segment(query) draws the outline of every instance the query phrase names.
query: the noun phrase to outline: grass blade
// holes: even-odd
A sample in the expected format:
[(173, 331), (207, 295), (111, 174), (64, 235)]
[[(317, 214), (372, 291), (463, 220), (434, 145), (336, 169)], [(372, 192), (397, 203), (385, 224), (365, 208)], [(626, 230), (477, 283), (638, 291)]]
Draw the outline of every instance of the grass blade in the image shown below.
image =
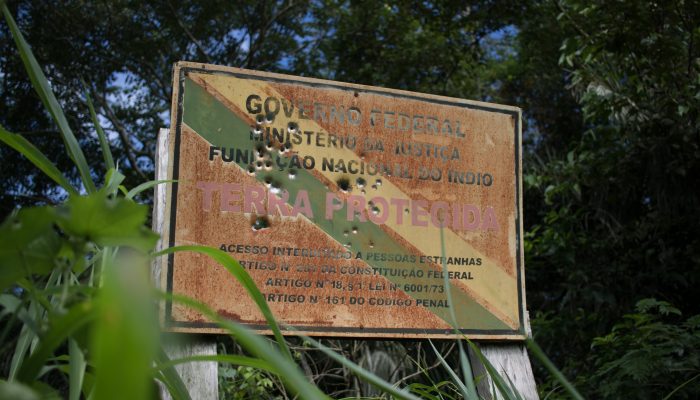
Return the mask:
[[(109, 144), (106, 136), (97, 117), (94, 107), (93, 103), (89, 94), (89, 90), (85, 89), (85, 95), (86, 101), (88, 106), (91, 118), (95, 127), (100, 144), (104, 159), (107, 170), (116, 169), (115, 165)], [(85, 82), (82, 82), (84, 87), (86, 87)]]
[(41, 400), (42, 398), (41, 394), (40, 394), (28, 385), (26, 385), (16, 382), (7, 382), (0, 379), (0, 398), (4, 399), (25, 400)]
[(152, 363), (157, 354), (158, 328), (155, 311), (151, 306), (155, 300), (148, 280), (148, 258), (135, 252), (124, 251), (119, 253), (113, 262), (108, 263), (103, 271), (104, 283), (96, 299), (96, 305), (99, 311), (90, 336), (90, 348), (95, 374), (94, 393), (95, 399), (106, 400), (143, 400), (150, 399), (153, 387)]
[(223, 266), (243, 285), (257, 305), (264, 316), (274, 334), (278, 344), (289, 360), (294, 360), (279, 327), (264, 297), (255, 283), (245, 269), (234, 259), (228, 254), (220, 250), (204, 246), (189, 245), (187, 246), (178, 246), (166, 249), (156, 254), (158, 256), (181, 251), (192, 251), (207, 255)]
[(125, 197), (132, 200), (135, 196), (144, 191), (154, 187), (160, 184), (177, 182), (177, 180), (153, 180), (151, 181), (145, 182), (133, 188), (126, 193)]
[(115, 169), (109, 169), (107, 172), (103, 189), (106, 190), (107, 193), (116, 195), (119, 189), (118, 188), (121, 184), (124, 181), (125, 177), (122, 173)]
[[(457, 341), (462, 374), (463, 372), (464, 382), (468, 390), (470, 398), (479, 399), (477, 392), (475, 383), (473, 378), (473, 374), (470, 361), (463, 347), (462, 340)], [(452, 302), (449, 306), (452, 307)], [(452, 299), (448, 300), (451, 302)], [(458, 333), (460, 331), (455, 331)]]
[(317, 387), (309, 382), (294, 362), (280, 352), (276, 346), (272, 346), (270, 342), (239, 324), (221, 317), (204, 304), (183, 296), (168, 294), (161, 294), (167, 299), (173, 300), (185, 305), (199, 312), (212, 321), (216, 323), (223, 329), (229, 332), (247, 352), (267, 362), (274, 367), (274, 371), (289, 389), (304, 399), (316, 400), (321, 399), (329, 399)]
[(506, 374), (505, 376), (508, 381), (509, 387), (511, 392), (516, 400), (524, 400), (524, 399), (520, 393), (519, 393), (515, 384), (510, 377)]
[(377, 388), (386, 392), (397, 398), (409, 400), (419, 400), (419, 398), (408, 392), (397, 388), (376, 375), (368, 371), (339, 354), (330, 349), (319, 342), (309, 337), (298, 335), (302, 338), (331, 358), (344, 366), (354, 373), (359, 378), (371, 384)]
[(149, 256), (134, 251), (120, 251), (112, 261), (107, 262), (102, 272), (103, 284), (95, 299), (95, 305), (98, 311), (90, 333), (90, 353), (95, 375), (94, 386), (94, 397), (101, 400), (120, 399), (146, 400), (151, 398), (153, 386), (153, 361), (157, 354), (158, 340), (158, 325), (155, 311), (151, 306), (155, 301), (148, 277)]
[(700, 374), (697, 374), (680, 385), (678, 386), (662, 399), (663, 400), (668, 400), (676, 393), (696, 379), (700, 377)]
[(28, 325), (24, 324), (22, 327), (19, 337), (12, 356), (9, 375), (9, 380), (11, 381), (15, 380), (17, 374), (21, 367), (28, 350), (31, 342), (36, 336), (33, 330), (30, 329)]
[(47, 359), (53, 354), (54, 350), (66, 340), (71, 335), (86, 324), (95, 318), (95, 308), (89, 301), (77, 304), (70, 308), (66, 314), (56, 318), (48, 332), (44, 335), (37, 348), (33, 351), (31, 356), (22, 365), (17, 374), (17, 379), (26, 383), (32, 383), (35, 379), (45, 364)]
[(77, 194), (75, 189), (68, 180), (46, 156), (30, 142), (21, 136), (10, 132), (0, 125), (0, 140), (23, 155), (50, 178), (71, 194)]
[[(450, 322), (453, 327), (456, 334), (461, 334), (457, 321), (453, 303), (453, 298), (451, 292), (451, 286), (449, 278), (448, 268), (446, 264), (446, 255), (444, 233), (444, 228), (440, 228), (440, 237), (442, 261), (442, 268), (446, 297), (448, 301), (451, 321)], [(478, 395), (476, 390), (476, 386), (473, 379), (473, 374), (469, 360), (465, 352), (461, 341), (458, 340), (459, 355), (462, 373), (467, 392), (462, 394), (468, 399), (469, 398), (478, 399)], [(443, 363), (447, 366), (447, 362)]]
[(242, 366), (250, 367), (275, 373), (275, 367), (268, 362), (267, 361), (250, 357), (238, 355), (226, 355), (221, 354), (217, 355), (197, 355), (185, 357), (165, 362), (157, 363), (153, 370), (160, 371), (166, 368), (172, 367), (176, 365), (193, 362), (212, 362), (225, 363)]
[(508, 384), (501, 376), (497, 369), (493, 365), (483, 354), (476, 344), (470, 341), (469, 342), (470, 347), (477, 356), (486, 369), (491, 380), (495, 385), (501, 395), (505, 399), (511, 399), (516, 400), (520, 397), (515, 395)]
[(467, 387), (464, 382), (461, 381), (456, 373), (449, 365), (439, 352), (430, 339), (429, 342), (439, 360), (455, 383), (459, 388), (461, 392), (464, 399), (478, 399), (477, 395), (475, 390), (471, 391)]
[(69, 364), (70, 368), (69, 381), (69, 400), (80, 400), (80, 396), (84, 377), (85, 369), (87, 365), (84, 354), (74, 339), (69, 339), (69, 357), (70, 359)]
[(583, 400), (583, 398), (575, 388), (554, 365), (544, 353), (534, 340), (527, 338), (526, 340), (526, 344), (531, 353), (539, 360), (552, 375), (562, 386), (571, 397), (576, 400)]
[(30, 47), (19, 30), (14, 20), (7, 7), (4, 2), (1, 4), (2, 10), (18, 49), (20, 56), (27, 71), (33, 86), (46, 108), (50, 113), (58, 126), (70, 157), (73, 161), (78, 169), (83, 183), (88, 193), (93, 193), (96, 189), (90, 173), (90, 169), (78, 142), (73, 133), (68, 123), (64, 113), (52, 90), (48, 81), (31, 51)]
[[(15, 380), (25, 361), (25, 356), (30, 349), (31, 343), (37, 339), (38, 328), (35, 321), (31, 320), (34, 318), (38, 321), (43, 312), (41, 309), (43, 303), (38, 296), (34, 296), (34, 289), (30, 286), (29, 292), (33, 299), (29, 301), (27, 308), (27, 318), (23, 320), (23, 325), (10, 363), (9, 380), (11, 381)], [(46, 289), (52, 288), (55, 284), (60, 274), (58, 270), (54, 270), (50, 275), (46, 284)]]
[(164, 364), (171, 362), (168, 356), (162, 349), (159, 349), (157, 355), (156, 364), (161, 366), (159, 369), (160, 374), (155, 375), (166, 387), (170, 395), (176, 400), (190, 400), (191, 398), (185, 385), (180, 376), (173, 366), (168, 366)]

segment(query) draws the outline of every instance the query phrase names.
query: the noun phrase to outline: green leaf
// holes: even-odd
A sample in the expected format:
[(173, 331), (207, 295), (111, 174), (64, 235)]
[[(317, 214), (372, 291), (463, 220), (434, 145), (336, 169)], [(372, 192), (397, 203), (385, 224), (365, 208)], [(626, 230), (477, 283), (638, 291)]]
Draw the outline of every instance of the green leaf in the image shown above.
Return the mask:
[(34, 274), (44, 275), (50, 273), (55, 266), (55, 259), (61, 247), (60, 240), (53, 227), (55, 216), (52, 208), (46, 207), (34, 207), (20, 210), (6, 219), (0, 226), (0, 253), (0, 267), (2, 267), (2, 274), (0, 274), (0, 291), (4, 291), (7, 287), (24, 277), (28, 277)]
[(96, 191), (95, 186), (90, 174), (90, 169), (81, 148), (70, 127), (60, 105), (51, 89), (48, 81), (43, 73), (28, 44), (19, 30), (15, 22), (4, 2), (1, 6), (2, 10), (18, 49), (22, 60), (27, 71), (33, 86), (43, 103), (52, 116), (58, 126), (70, 157), (77, 167), (87, 191), (91, 193)]
[(42, 398), (39, 393), (30, 387), (21, 383), (17, 382), (8, 382), (0, 379), (0, 399), (27, 400), (41, 400)]
[(121, 198), (109, 198), (103, 190), (86, 196), (71, 196), (65, 204), (57, 209), (57, 224), (68, 234), (87, 239), (103, 246), (130, 246), (146, 252), (153, 248), (159, 236), (148, 229), (144, 227), (149, 207)]
[(23, 155), (50, 178), (66, 190), (70, 194), (77, 194), (75, 189), (68, 180), (45, 155), (32, 144), (21, 136), (10, 132), (0, 125), (0, 140)]
[(635, 306), (638, 312), (643, 313), (648, 313), (654, 309), (658, 309), (658, 312), (663, 315), (675, 314), (676, 315), (682, 315), (681, 311), (669, 303), (665, 301), (660, 301), (653, 298), (645, 298), (637, 302)]
[(125, 399), (142, 400), (150, 399), (153, 382), (152, 362), (155, 357), (158, 340), (158, 327), (149, 279), (147, 258), (134, 252), (121, 252), (114, 261), (107, 264), (103, 272), (103, 285), (97, 300), (98, 313), (95, 327), (92, 331), (91, 352), (95, 372), (94, 395), (96, 399), (117, 400)]
[(108, 169), (105, 179), (105, 184), (102, 190), (108, 194), (112, 194), (112, 195), (116, 194), (120, 185), (124, 181), (125, 177), (122, 173), (115, 169)]

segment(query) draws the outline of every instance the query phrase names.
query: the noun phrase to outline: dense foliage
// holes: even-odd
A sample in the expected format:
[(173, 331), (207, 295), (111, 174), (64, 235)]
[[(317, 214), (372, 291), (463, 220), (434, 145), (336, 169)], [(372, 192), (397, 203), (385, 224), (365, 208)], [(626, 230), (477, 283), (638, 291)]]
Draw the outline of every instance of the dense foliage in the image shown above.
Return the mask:
[[(10, 9), (46, 73), (86, 154), (99, 154), (99, 144), (86, 106), (85, 90), (90, 90), (128, 187), (152, 175), (155, 132), (168, 124), (171, 64), (178, 60), (192, 60), (507, 103), (524, 108), (525, 198), (527, 293), (535, 338), (590, 398), (661, 398), (675, 389), (674, 398), (700, 397), (700, 371), (696, 351), (700, 335), (696, 316), (700, 311), (700, 296), (695, 289), (700, 283), (700, 97), (700, 2), (695, 0), (657, 1), (432, 1), (237, 1), (97, 1), (8, 1)], [(31, 86), (6, 24), (0, 24), (0, 124), (34, 142), (65, 172), (73, 169), (56, 127)], [(3, 216), (19, 205), (60, 203), (67, 194), (14, 151), (0, 145), (0, 209)], [(102, 180), (102, 157), (88, 156), (95, 179)], [(248, 384), (247, 368), (231, 369), (229, 378)], [(540, 373), (541, 391), (556, 390), (548, 375)], [(259, 390), (267, 384), (263, 376), (249, 390)], [(79, 182), (77, 169), (67, 178)], [(240, 385), (229, 390), (241, 394)]]
[[(554, 143), (544, 134), (544, 144), (536, 147), (527, 178), (528, 194), (541, 193), (539, 198), (528, 198), (530, 228), (526, 253), (529, 277), (530, 309), (536, 312), (536, 336), (564, 361), (566, 356), (570, 371), (587, 377), (599, 363), (581, 363), (589, 349), (594, 336), (605, 335), (640, 299), (652, 297), (668, 301), (690, 315), (699, 313), (700, 300), (696, 288), (700, 281), (700, 226), (694, 222), (700, 217), (700, 198), (697, 190), (700, 155), (700, 116), (697, 111), (700, 99), (700, 61), (695, 44), (700, 38), (696, 22), (700, 8), (693, 2), (673, 2), (650, 4), (639, 2), (601, 2), (563, 3), (550, 12), (569, 33), (562, 37), (558, 61), (565, 78), (564, 83), (575, 97), (582, 120), (579, 130), (562, 135)], [(592, 393), (596, 392), (597, 380), (582, 380)], [(698, 373), (688, 358), (686, 379)], [(640, 376), (630, 376), (639, 385), (646, 380)], [(607, 393), (607, 398), (619, 398), (620, 392)]]

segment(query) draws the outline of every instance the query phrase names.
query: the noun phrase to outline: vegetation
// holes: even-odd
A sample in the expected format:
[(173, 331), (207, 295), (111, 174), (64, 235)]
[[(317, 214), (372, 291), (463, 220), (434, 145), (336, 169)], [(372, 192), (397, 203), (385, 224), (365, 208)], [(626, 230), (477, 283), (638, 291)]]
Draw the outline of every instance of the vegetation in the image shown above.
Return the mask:
[[(700, 2), (683, 0), (651, 3), (639, 1), (474, 2), (346, 1), (210, 2), (139, 2), (112, 0), (104, 2), (13, 1), (3, 11), (7, 24), (0, 24), (0, 126), (2, 170), (0, 204), (5, 220), (1, 232), (2, 375), (13, 383), (0, 383), (0, 396), (33, 398), (37, 393), (70, 398), (147, 398), (157, 378), (173, 393), (186, 396), (169, 360), (159, 351), (152, 311), (133, 302), (147, 302), (151, 291), (131, 284), (147, 281), (136, 266), (145, 264), (157, 237), (143, 228), (149, 212), (132, 199), (149, 202), (148, 191), (133, 190), (152, 173), (156, 129), (166, 124), (170, 100), (170, 67), (175, 60), (188, 59), (506, 103), (525, 109), (525, 198), (527, 293), (535, 339), (584, 395), (591, 398), (697, 398), (700, 394), (699, 325), (700, 243), (699, 219), (700, 101)], [(219, 321), (248, 355), (220, 355), (217, 360), (235, 365), (222, 371), (222, 391), (234, 398), (258, 394), (320, 396), (318, 388), (342, 397), (367, 380), (399, 397), (410, 397), (324, 346), (309, 339), (292, 346), (278, 337), (273, 345), (226, 321)], [(427, 398), (470, 397), (469, 381), (449, 374), (461, 352), (423, 351), (409, 345), (400, 350), (372, 348), (416, 360), (425, 373), (405, 388)], [(315, 365), (352, 371), (361, 377), (309, 383), (295, 362), (311, 355)], [(576, 396), (561, 389), (562, 381), (542, 368), (537, 373), (541, 395), (552, 399)], [(209, 250), (189, 248), (207, 252), (244, 280), (235, 261)], [(19, 40), (19, 31), (25, 35), (39, 63)], [(346, 342), (334, 347), (342, 353), (357, 344)], [(111, 375), (134, 379), (129, 386), (114, 380)], [(508, 393), (508, 383), (501, 381), (498, 389)], [(209, 314), (201, 305), (178, 299)], [(126, 290), (135, 296), (118, 296)]]

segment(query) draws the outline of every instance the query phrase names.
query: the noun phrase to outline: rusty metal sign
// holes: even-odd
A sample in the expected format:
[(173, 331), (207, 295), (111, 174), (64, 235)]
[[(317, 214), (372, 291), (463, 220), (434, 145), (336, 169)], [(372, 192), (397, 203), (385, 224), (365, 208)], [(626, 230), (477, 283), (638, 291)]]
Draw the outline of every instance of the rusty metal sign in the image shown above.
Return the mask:
[[(512, 107), (395, 90), (192, 63), (178, 63), (175, 68), (171, 133), (169, 139), (170, 178), (177, 180), (167, 195), (165, 238), (170, 246), (198, 244), (225, 250), (246, 269), (260, 289), (278, 320), (291, 330), (311, 335), (414, 338), (455, 336), (454, 326), (470, 338), (520, 339), (524, 337), (524, 277), (522, 255), (520, 109)], [(204, 255), (183, 252), (169, 256), (164, 265), (163, 283), (168, 291), (201, 300), (225, 317), (262, 332), (268, 332), (264, 318), (241, 285), (225, 269)], [(219, 332), (216, 326), (197, 312), (175, 303), (164, 305), (164, 324), (169, 330), (188, 332)]]

